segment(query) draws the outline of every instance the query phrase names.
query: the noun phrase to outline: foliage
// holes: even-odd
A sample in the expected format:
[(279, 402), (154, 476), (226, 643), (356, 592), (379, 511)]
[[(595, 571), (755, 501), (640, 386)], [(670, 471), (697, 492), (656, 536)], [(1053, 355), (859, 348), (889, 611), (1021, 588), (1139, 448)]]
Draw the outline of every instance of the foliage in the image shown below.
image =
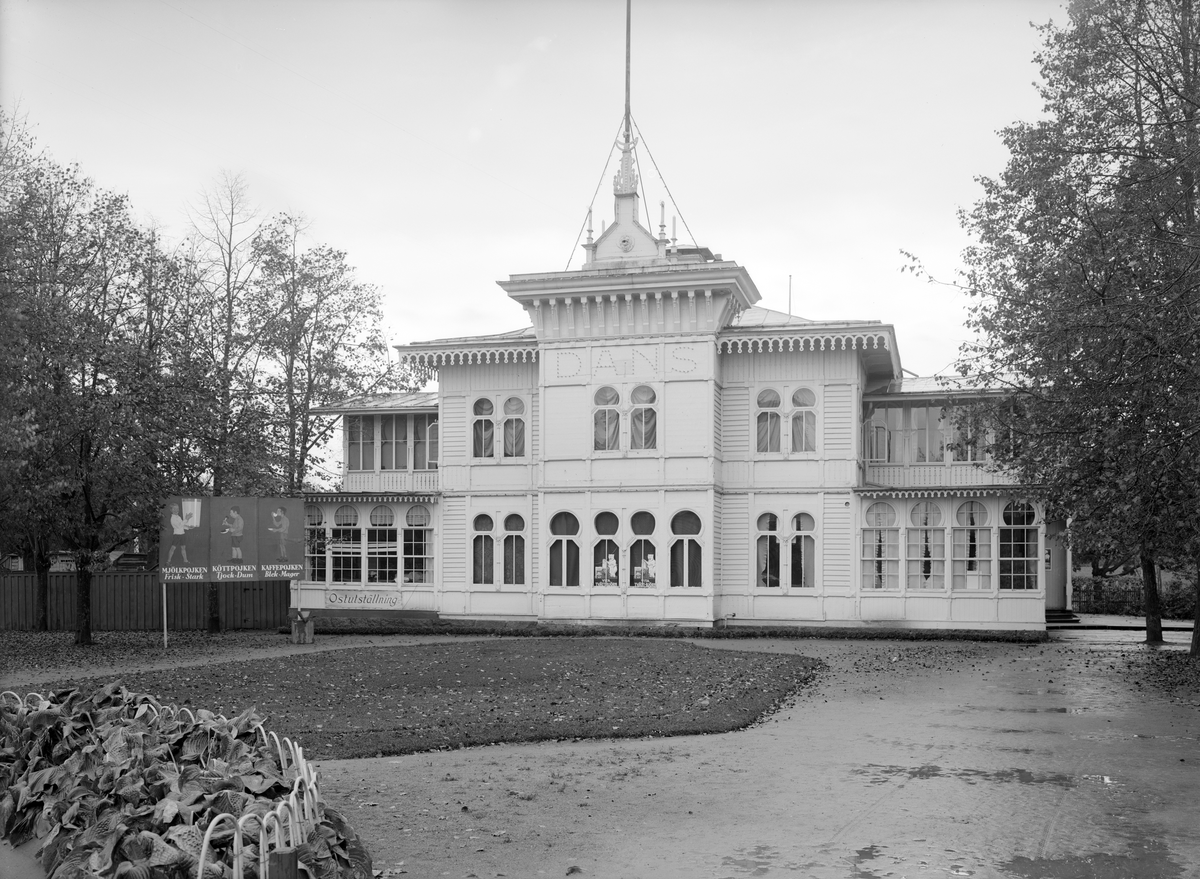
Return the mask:
[[(967, 320), (980, 342), (964, 347), (959, 370), (983, 375), (985, 382), (1010, 392), (981, 407), (994, 432), (993, 457), (1073, 521), (1071, 539), (1085, 551), (1105, 557), (1140, 556), (1144, 570), (1153, 571), (1153, 562), (1200, 544), (1195, 508), (1200, 492), (1200, 269), (1197, 257), (1200, 192), (1200, 44), (1197, 13), (1190, 0), (1074, 0), (1066, 27), (1044, 26), (1041, 65), (1045, 119), (1012, 125), (1001, 133), (1011, 157), (1000, 177), (981, 180), (985, 195), (961, 221), (978, 243), (967, 250), (964, 285), (974, 300)], [(1152, 578), (1145, 578), (1149, 639), (1160, 639)]]
[[(1074, 610), (1079, 613), (1110, 614), (1129, 616), (1141, 616), (1144, 612), (1144, 599), (1139, 576), (1109, 576), (1104, 577), (1077, 578), (1073, 581), (1074, 597)], [(1164, 575), (1161, 587), (1161, 615), (1164, 620), (1193, 620), (1196, 614), (1196, 598), (1193, 586), (1184, 577)]]
[[(0, 706), (0, 831), (15, 846), (34, 837), (40, 838), (39, 856), (48, 876), (58, 879), (81, 877), (135, 877), (139, 879), (182, 879), (196, 874), (204, 830), (218, 814), (263, 816), (291, 791), (294, 768), (283, 769), (276, 753), (268, 749), (253, 707), (230, 720), (207, 711), (179, 711), (111, 683), (89, 697), (74, 689), (20, 702), (9, 692)], [(319, 822), (298, 851), (309, 875), (324, 879), (371, 877), (370, 859), (340, 815), (321, 807)], [(214, 834), (208, 863), (215, 863), (212, 876), (224, 875), (217, 863), (232, 864), (234, 830)], [(257, 875), (258, 823), (248, 822), (245, 852), (247, 876)]]

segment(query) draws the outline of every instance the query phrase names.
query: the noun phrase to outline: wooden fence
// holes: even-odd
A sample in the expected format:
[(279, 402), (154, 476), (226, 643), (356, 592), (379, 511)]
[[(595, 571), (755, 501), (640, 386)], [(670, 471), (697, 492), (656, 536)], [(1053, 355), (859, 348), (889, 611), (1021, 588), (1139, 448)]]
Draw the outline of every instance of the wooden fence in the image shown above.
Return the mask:
[[(162, 587), (155, 572), (110, 571), (92, 575), (92, 630), (161, 630), (163, 624), (162, 605)], [(288, 581), (272, 580), (252, 582), (222, 582), (218, 584), (221, 627), (225, 629), (275, 629), (286, 625), (290, 594)], [(0, 575), (0, 630), (33, 630), (36, 576), (32, 573)], [(207, 629), (207, 583), (167, 583), (167, 627), (173, 631)], [(72, 631), (75, 626), (75, 573), (49, 574), (48, 603), (48, 624), (51, 631)]]

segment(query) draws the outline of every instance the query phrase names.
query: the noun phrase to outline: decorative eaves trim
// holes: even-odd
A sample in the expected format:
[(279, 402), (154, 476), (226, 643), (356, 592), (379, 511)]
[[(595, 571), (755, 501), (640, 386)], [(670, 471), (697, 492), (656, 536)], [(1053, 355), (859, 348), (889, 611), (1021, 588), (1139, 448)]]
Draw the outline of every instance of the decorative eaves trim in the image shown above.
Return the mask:
[(441, 493), (391, 493), (385, 494), (353, 493), (335, 493), (306, 493), (304, 497), (305, 503), (315, 503), (320, 502), (335, 503), (437, 503)]
[(840, 332), (806, 333), (789, 332), (785, 330), (766, 333), (748, 333), (722, 336), (718, 341), (718, 350), (722, 353), (759, 353), (791, 351), (861, 350), (874, 349), (891, 350), (889, 335), (881, 332)]
[(412, 368), (422, 377), (429, 378), (442, 366), (479, 364), (536, 362), (538, 353), (536, 343), (517, 347), (500, 348), (496, 347), (467, 346), (416, 351), (399, 352), (400, 360)]
[(883, 498), (901, 499), (994, 496), (1023, 496), (1022, 486), (1012, 485), (1010, 486), (976, 487), (968, 486), (914, 488), (910, 489), (894, 488), (859, 488), (851, 489), (854, 493), (863, 497), (876, 499)]

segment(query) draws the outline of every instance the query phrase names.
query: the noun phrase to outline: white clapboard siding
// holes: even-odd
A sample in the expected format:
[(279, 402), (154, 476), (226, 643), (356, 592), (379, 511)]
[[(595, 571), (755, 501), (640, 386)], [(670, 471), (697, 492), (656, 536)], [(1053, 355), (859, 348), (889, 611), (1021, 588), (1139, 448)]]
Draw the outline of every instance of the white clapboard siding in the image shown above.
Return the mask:
[(719, 386), (714, 386), (714, 397), (713, 420), (714, 427), (713, 450), (713, 454), (718, 457), (722, 456), (723, 444), (723, 429), (724, 427), (722, 418), (723, 404), (723, 388)]
[(855, 558), (853, 545), (855, 530), (851, 517), (851, 507), (845, 505), (851, 499), (849, 494), (828, 493), (824, 497), (824, 515), (819, 525), (822, 551), (822, 584), (825, 591), (850, 589)]
[(749, 399), (749, 390), (744, 387), (726, 387), (724, 391), (724, 401), (722, 409), (724, 459), (729, 460), (745, 460), (749, 453), (749, 428), (750, 422)]
[(853, 430), (856, 422), (852, 389), (851, 385), (835, 384), (826, 386), (824, 390), (823, 408), (824, 422), (824, 448), (826, 457), (843, 458), (850, 457), (853, 452)]
[(744, 494), (726, 494), (722, 500), (720, 565), (723, 578), (718, 590), (725, 593), (743, 594), (748, 592), (749, 548), (750, 541), (749, 526), (749, 497)]
[(462, 497), (444, 497), (443, 501), (442, 524), (442, 556), (443, 576), (442, 580), (444, 587), (452, 589), (466, 587), (468, 578), (467, 565), (467, 541), (466, 500)]
[(443, 396), (441, 400), (441, 412), (439, 422), (440, 459), (443, 465), (448, 464), (465, 463), (467, 454), (467, 438), (470, 428), (466, 414), (466, 396)]

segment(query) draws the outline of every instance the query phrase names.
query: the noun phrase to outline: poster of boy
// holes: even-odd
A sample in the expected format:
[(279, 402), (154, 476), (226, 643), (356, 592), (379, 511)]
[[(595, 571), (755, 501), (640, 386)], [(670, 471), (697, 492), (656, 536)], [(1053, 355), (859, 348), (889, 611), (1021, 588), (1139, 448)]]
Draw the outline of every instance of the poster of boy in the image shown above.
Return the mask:
[(304, 504), (300, 499), (260, 498), (259, 503), (259, 530), (260, 568), (263, 579), (290, 579), (303, 577)]
[(216, 581), (251, 581), (260, 579), (258, 564), (260, 552), (256, 537), (256, 529), (260, 499), (252, 497), (218, 497), (210, 499), (213, 510), (211, 522), (212, 579)]
[(159, 551), (159, 567), (160, 577), (163, 582), (207, 581), (210, 575), (209, 534), (210, 502), (207, 498), (173, 496), (163, 505), (160, 532)]

